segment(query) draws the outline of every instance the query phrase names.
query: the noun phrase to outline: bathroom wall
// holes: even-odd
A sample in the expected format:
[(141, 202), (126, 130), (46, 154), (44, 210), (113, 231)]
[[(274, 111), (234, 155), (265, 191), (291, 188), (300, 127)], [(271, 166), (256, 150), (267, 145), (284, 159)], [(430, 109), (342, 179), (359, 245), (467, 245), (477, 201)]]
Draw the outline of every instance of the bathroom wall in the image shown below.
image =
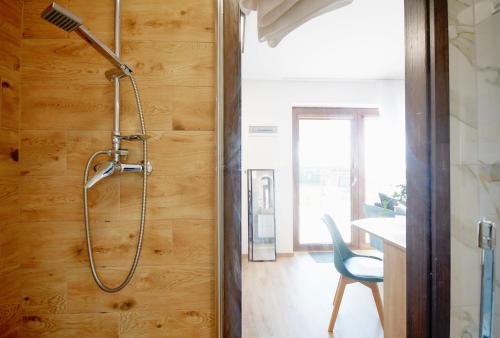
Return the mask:
[(0, 336), (10, 336), (15, 337), (18, 333), (21, 312), (20, 299), (19, 268), (17, 238), (16, 234), (19, 215), (19, 203), (18, 199), (19, 183), (19, 120), (20, 76), (20, 66), (22, 18), (22, 1), (10, 0), (1, 0), (0, 5), (0, 139)]
[[(500, 115), (498, 109), (500, 105), (500, 42), (498, 33), (500, 29), (500, 14), (493, 15), (494, 7), (499, 1), (483, 0), (449, 0), (450, 71), (451, 153), (451, 261), (451, 337), (476, 337), (479, 333), (480, 286), (481, 276), (481, 252), (477, 245), (477, 223), (483, 216), (499, 224), (500, 219)], [(495, 322), (500, 324), (500, 299), (497, 292), (496, 301)], [(497, 289), (500, 285), (500, 269), (497, 268), (495, 282)], [(496, 262), (499, 262), (500, 245), (498, 240)]]
[[(18, 226), (20, 245), (22, 321), (22, 337), (213, 337), (216, 331), (215, 310), (215, 139), (214, 135), (215, 117), (215, 0), (122, 0), (122, 57), (134, 69), (144, 105), (146, 125), (149, 136), (149, 155), (155, 171), (150, 177), (144, 246), (138, 269), (130, 285), (117, 294), (107, 294), (99, 290), (91, 277), (86, 250), (83, 217), (82, 184), (85, 162), (94, 151), (110, 148), (113, 119), (113, 88), (103, 75), (112, 66), (74, 33), (66, 33), (41, 20), (40, 13), (50, 0), (25, 0), (22, 54), (22, 95), (20, 127), (20, 222)], [(141, 175), (129, 174), (112, 177), (98, 184), (90, 194), (92, 234), (99, 273), (107, 284), (115, 285), (126, 276), (135, 251), (140, 217)], [(110, 46), (113, 41), (113, 0), (59, 0), (79, 16), (92, 32)], [(125, 80), (122, 92), (122, 127), (125, 134), (138, 132), (138, 119), (130, 84)], [(141, 144), (128, 142), (122, 145), (130, 150), (128, 162), (135, 162), (141, 159)]]

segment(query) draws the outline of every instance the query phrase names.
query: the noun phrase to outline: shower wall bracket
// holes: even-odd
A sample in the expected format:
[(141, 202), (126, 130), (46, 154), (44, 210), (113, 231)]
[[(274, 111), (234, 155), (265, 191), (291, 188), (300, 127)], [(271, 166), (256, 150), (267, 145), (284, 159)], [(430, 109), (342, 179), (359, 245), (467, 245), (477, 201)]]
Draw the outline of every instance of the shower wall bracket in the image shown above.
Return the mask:
[(109, 81), (113, 81), (116, 79), (120, 80), (121, 79), (126, 76), (129, 76), (132, 72), (131, 68), (129, 66), (125, 65), (124, 64), (123, 68), (117, 69), (118, 68), (113, 68), (105, 72), (105, 76)]

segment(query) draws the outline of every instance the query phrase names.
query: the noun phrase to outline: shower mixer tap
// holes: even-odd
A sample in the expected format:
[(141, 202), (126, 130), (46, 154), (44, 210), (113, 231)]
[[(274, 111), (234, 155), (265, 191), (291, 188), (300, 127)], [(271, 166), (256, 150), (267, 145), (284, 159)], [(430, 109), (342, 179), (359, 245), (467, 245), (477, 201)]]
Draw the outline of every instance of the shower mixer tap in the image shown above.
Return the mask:
[[(91, 188), (96, 184), (103, 179), (112, 175), (116, 173), (140, 173), (145, 170), (149, 176), (152, 172), (152, 165), (149, 160), (145, 165), (143, 162), (137, 163), (124, 163), (117, 161), (111, 160), (113, 161), (106, 161), (93, 167), (95, 172), (96, 172), (92, 178), (88, 180), (85, 186), (87, 190)], [(110, 156), (112, 155), (113, 151), (110, 150), (105, 152)]]
[[(98, 151), (91, 155), (85, 166), (83, 188), (83, 201), (85, 230), (90, 269), (94, 280), (100, 289), (109, 293), (114, 293), (123, 289), (131, 280), (138, 265), (143, 243), (146, 214), (147, 188), (148, 177), (152, 170), (151, 164), (148, 160), (148, 151), (146, 131), (144, 116), (139, 90), (131, 68), (120, 59), (120, 37), (121, 33), (120, 24), (120, 16), (121, 0), (115, 0), (115, 37), (114, 41), (115, 47), (113, 51), (101, 41), (94, 36), (83, 24), (82, 20), (66, 8), (55, 3), (50, 4), (40, 15), (43, 19), (67, 32), (75, 32), (112, 63), (115, 67), (105, 73), (106, 78), (111, 81), (114, 86), (114, 124), (112, 138), (112, 149)], [(88, 190), (100, 181), (117, 173), (128, 173), (131, 172), (142, 173), (142, 197), (139, 227), (135, 254), (129, 272), (125, 278), (119, 285), (112, 287), (105, 284), (98, 273), (94, 258), (90, 224)], [(135, 99), (141, 134), (121, 136), (120, 125), (120, 81), (124, 77), (130, 81)], [(122, 163), (122, 159), (126, 160), (129, 150), (121, 148), (121, 140), (128, 141), (142, 141), (143, 160), (137, 163)], [(93, 177), (89, 179), (89, 174), (95, 160), (102, 155), (109, 156), (108, 160), (94, 166), (95, 173)]]
[(107, 161), (104, 167), (96, 172), (96, 174), (89, 180), (85, 186), (86, 189), (90, 189), (92, 187), (97, 183), (103, 179), (112, 175), (115, 171), (115, 162), (111, 161)]

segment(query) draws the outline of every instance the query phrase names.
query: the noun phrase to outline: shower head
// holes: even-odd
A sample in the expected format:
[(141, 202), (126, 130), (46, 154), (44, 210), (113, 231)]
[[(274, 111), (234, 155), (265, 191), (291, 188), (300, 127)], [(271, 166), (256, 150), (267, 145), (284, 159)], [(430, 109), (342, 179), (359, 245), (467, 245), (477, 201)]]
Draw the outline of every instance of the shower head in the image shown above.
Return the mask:
[(68, 32), (73, 31), (82, 25), (82, 20), (77, 16), (72, 13), (63, 7), (59, 5), (54, 2), (42, 12), (41, 17), (47, 21)]
[(101, 41), (94, 36), (83, 24), (81, 19), (70, 11), (54, 2), (42, 12), (41, 17), (47, 21), (68, 32), (74, 31), (90, 44), (100, 53), (105, 57), (125, 75), (130, 75), (132, 71), (130, 67), (123, 62), (114, 52)]

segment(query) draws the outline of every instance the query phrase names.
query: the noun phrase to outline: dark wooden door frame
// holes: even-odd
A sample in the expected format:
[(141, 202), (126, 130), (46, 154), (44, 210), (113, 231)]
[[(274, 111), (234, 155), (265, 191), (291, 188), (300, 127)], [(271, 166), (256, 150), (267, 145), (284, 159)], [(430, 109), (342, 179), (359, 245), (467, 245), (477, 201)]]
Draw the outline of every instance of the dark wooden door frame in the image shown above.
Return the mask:
[[(407, 336), (417, 338), (441, 338), (450, 336), (450, 233), (449, 128), (448, 25), (447, 0), (405, 0), (406, 76), (407, 191), (408, 195), (407, 238)], [(241, 69), (240, 38), (240, 13), (238, 0), (223, 0), (224, 113), (223, 178), (224, 203), (223, 232), (224, 237), (222, 267), (222, 335), (227, 338), (242, 337), (241, 296)]]
[[(353, 121), (351, 131), (351, 142), (352, 148), (351, 153), (352, 157), (355, 162), (351, 170), (356, 171), (352, 174), (356, 181), (356, 189), (357, 194), (352, 194), (351, 199), (352, 210), (351, 215), (352, 219), (362, 218), (362, 205), (364, 201), (364, 159), (363, 140), (364, 118), (378, 116), (379, 112), (377, 108), (358, 108), (336, 107), (292, 107), (292, 141), (293, 185), (293, 247), (294, 251), (315, 251), (332, 250), (332, 244), (300, 244), (299, 233), (299, 200), (300, 196), (299, 187), (299, 160), (297, 151), (299, 138), (299, 120), (310, 119), (320, 120), (339, 119), (344, 119)], [(360, 242), (361, 234), (353, 231), (350, 246), (354, 248), (360, 248)]]

